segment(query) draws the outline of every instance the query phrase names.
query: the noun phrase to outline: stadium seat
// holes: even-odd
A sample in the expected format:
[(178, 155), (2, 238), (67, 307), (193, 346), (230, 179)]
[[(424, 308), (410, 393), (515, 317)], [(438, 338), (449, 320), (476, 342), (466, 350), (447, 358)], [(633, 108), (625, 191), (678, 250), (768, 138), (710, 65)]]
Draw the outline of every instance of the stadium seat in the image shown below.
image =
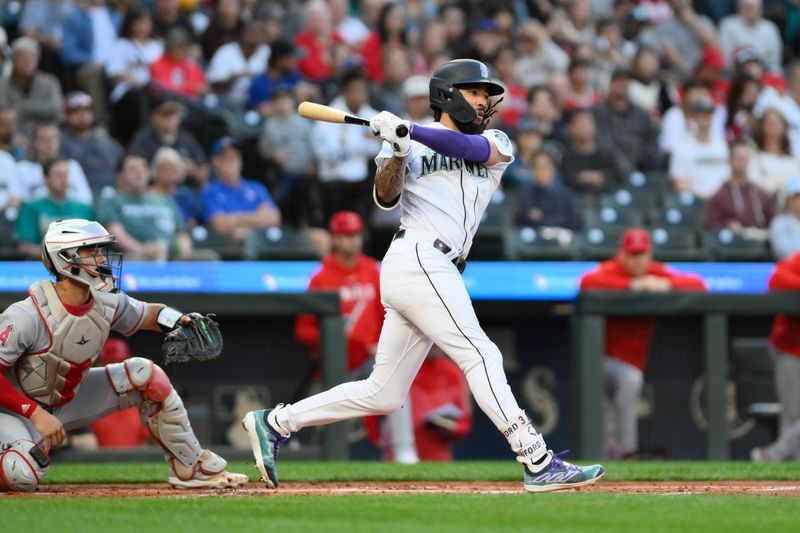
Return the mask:
[[(264, 230), (256, 230), (251, 233), (256, 237), (253, 243), (257, 248), (257, 258), (264, 260), (320, 260), (319, 254), (312, 244), (310, 239), (305, 234), (290, 227), (275, 227)], [(248, 246), (252, 243), (248, 242)]]
[(623, 228), (635, 227), (644, 225), (645, 217), (643, 212), (636, 209), (605, 206), (605, 207), (587, 209), (584, 214), (584, 221), (586, 226), (607, 227), (625, 227)]
[(244, 257), (244, 248), (242, 243), (236, 241), (231, 235), (215, 232), (203, 226), (197, 226), (191, 229), (191, 235), (194, 245), (199, 248), (204, 248), (211, 249), (217, 252), (223, 260), (242, 260)]
[(570, 260), (574, 258), (574, 254), (572, 245), (573, 239), (573, 231), (561, 228), (541, 228), (520, 227), (506, 229), (504, 236), (504, 259), (515, 261), (524, 260)]
[(658, 205), (660, 193), (657, 191), (641, 188), (631, 188), (629, 189), (623, 188), (611, 193), (605, 194), (600, 197), (600, 207), (608, 207), (647, 210), (652, 208)]
[(652, 226), (657, 227), (678, 228), (697, 229), (702, 226), (703, 210), (697, 208), (678, 206), (673, 207), (655, 208), (650, 211), (650, 222)]
[(726, 228), (719, 230), (706, 233), (705, 238), (705, 245), (709, 252), (711, 260), (724, 261), (764, 261), (771, 260), (767, 242), (765, 241), (746, 239), (730, 230)]
[(656, 227), (650, 230), (654, 259), (661, 261), (701, 261), (706, 259), (707, 255), (705, 250), (701, 245), (696, 230), (678, 227)]
[(663, 206), (666, 208), (674, 207), (684, 209), (697, 209), (702, 210), (705, 204), (704, 200), (695, 196), (687, 191), (683, 191), (679, 192), (674, 192), (663, 194)]
[(649, 171), (645, 173), (638, 171), (634, 171), (628, 175), (625, 181), (626, 183), (625, 187), (631, 190), (641, 190), (656, 191), (660, 193), (666, 192), (670, 186), (670, 181), (665, 173), (657, 171)]
[(469, 257), (473, 260), (502, 260), (504, 255), (504, 234), (507, 229), (512, 226), (517, 210), (517, 199), (514, 195), (506, 194), (502, 191), (497, 191), (484, 212), (480, 225), (475, 235)]
[(628, 229), (625, 227), (607, 227), (590, 226), (581, 232), (577, 239), (577, 247), (580, 258), (588, 260), (603, 260), (611, 258), (617, 253), (623, 233)]

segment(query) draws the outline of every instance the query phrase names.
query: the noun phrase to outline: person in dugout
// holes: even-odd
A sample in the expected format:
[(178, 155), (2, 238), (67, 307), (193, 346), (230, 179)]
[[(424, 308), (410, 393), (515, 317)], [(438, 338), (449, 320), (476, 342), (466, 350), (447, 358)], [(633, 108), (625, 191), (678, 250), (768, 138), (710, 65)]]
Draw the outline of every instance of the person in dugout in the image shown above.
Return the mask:
[[(638, 455), (638, 419), (639, 403), (650, 344), (656, 321), (654, 317), (607, 317), (605, 329), (605, 355), (603, 363), (603, 371), (605, 398), (604, 413), (605, 423), (605, 456), (610, 459), (635, 459)], [(646, 230), (636, 228), (625, 231), (617, 256), (600, 263), (596, 269), (584, 275), (580, 281), (580, 291), (601, 290), (622, 290), (656, 292), (664, 292), (672, 290), (705, 290), (704, 281), (696, 275), (677, 273), (664, 264), (653, 260), (652, 246), (649, 234)]]

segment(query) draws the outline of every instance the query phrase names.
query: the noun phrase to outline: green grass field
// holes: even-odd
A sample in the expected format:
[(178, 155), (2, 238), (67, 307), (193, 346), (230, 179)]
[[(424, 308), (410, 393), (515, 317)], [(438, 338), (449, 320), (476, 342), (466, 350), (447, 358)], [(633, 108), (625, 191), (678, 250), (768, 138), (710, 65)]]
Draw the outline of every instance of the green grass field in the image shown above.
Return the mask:
[[(222, 497), (218, 495), (139, 499), (55, 499), (44, 497), (21, 499), (0, 497), (0, 531), (91, 532), (231, 532), (268, 531), (321, 533), (331, 531), (425, 532), (432, 531), (679, 531), (798, 531), (800, 527), (800, 498), (772, 496), (621, 494), (588, 491), (550, 494), (399, 494), (344, 496)], [(284, 461), (281, 465), (281, 481), (519, 481), (520, 469), (513, 462), (468, 462), (406, 466), (367, 462), (336, 463)], [(763, 465), (701, 462), (651, 463), (608, 463), (606, 480), (625, 481), (800, 480), (800, 464)], [(162, 464), (55, 464), (45, 483), (76, 483), (165, 482), (166, 467)], [(255, 480), (255, 471), (250, 464), (234, 463), (230, 469), (249, 473)]]

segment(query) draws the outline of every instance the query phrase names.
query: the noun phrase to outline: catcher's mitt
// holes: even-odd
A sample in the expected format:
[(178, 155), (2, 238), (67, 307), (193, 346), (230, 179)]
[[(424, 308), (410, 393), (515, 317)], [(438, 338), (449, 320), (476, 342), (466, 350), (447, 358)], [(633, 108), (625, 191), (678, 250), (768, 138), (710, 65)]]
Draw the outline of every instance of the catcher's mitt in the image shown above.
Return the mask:
[(170, 332), (166, 336), (162, 344), (162, 352), (165, 365), (195, 361), (203, 361), (215, 359), (221, 354), (223, 347), (223, 339), (217, 323), (214, 319), (215, 315), (211, 314), (204, 316), (198, 313), (190, 313), (191, 322), (186, 325), (178, 325)]

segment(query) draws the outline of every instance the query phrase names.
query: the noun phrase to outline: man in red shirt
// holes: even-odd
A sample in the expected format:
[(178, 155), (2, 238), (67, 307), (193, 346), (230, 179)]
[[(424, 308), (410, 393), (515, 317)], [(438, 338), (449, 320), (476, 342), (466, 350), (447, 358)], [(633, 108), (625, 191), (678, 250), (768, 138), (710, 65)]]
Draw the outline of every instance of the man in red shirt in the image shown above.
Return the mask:
[[(779, 439), (766, 448), (754, 448), (751, 453), (752, 459), (757, 462), (775, 462), (800, 460), (800, 317), (794, 317), (778, 314), (774, 321), (770, 340), (772, 347), (772, 356), (775, 368), (775, 384), (778, 398), (781, 404)], [(800, 290), (800, 253), (796, 253), (785, 260), (778, 262), (776, 268), (769, 281), (769, 290)]]
[[(655, 319), (650, 317), (606, 317), (606, 340), (604, 364), (605, 407), (604, 411), (606, 434), (605, 455), (610, 458), (634, 458), (638, 447), (638, 434), (637, 421), (639, 401), (650, 343), (655, 325)], [(584, 275), (579, 283), (582, 291), (599, 289), (664, 292), (676, 289), (705, 290), (704, 282), (698, 276), (675, 273), (664, 264), (652, 260), (652, 247), (649, 235), (644, 229), (630, 229), (624, 234), (619, 252), (614, 258), (603, 262), (594, 270)]]
[[(384, 318), (384, 310), (380, 296), (380, 278), (378, 262), (362, 253), (364, 224), (360, 216), (355, 211), (339, 211), (331, 217), (329, 225), (333, 246), (332, 252), (322, 259), (322, 267), (311, 277), (308, 290), (339, 290), (341, 310), (344, 317), (347, 339), (347, 364), (348, 376), (350, 380), (365, 379), (371, 373), (374, 362), (374, 357)], [(393, 459), (398, 462), (409, 463), (418, 462), (414, 444), (410, 410), (407, 406), (387, 417), (392, 437)], [(313, 357), (319, 357), (320, 329), (316, 316), (304, 314), (298, 317), (295, 327), (295, 333), (298, 340), (310, 348)]]

